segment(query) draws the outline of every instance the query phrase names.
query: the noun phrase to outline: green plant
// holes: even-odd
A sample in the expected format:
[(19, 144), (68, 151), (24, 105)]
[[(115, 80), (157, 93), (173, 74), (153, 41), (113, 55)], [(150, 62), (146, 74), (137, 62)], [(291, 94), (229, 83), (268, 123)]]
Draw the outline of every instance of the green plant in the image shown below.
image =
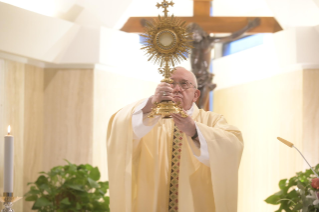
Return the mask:
[(49, 172), (40, 172), (40, 175), (36, 181), (32, 183), (27, 183), (30, 185), (30, 189), (25, 195), (25, 201), (35, 201), (31, 210), (37, 210), (40, 212), (83, 212), (87, 211), (102, 212), (109, 212), (109, 197), (105, 195), (109, 187), (107, 182), (97, 182), (100, 178), (100, 174), (99, 169), (88, 164), (76, 165), (67, 161), (69, 165), (53, 167)]
[[(280, 205), (279, 209), (274, 212), (280, 212), (284, 211), (289, 212), (295, 211), (310, 212), (319, 212), (318, 189), (313, 188), (311, 184), (313, 179), (316, 177), (310, 168), (303, 172), (299, 172), (293, 177), (289, 179), (283, 179), (279, 181), (279, 185), (280, 191), (268, 197), (265, 201), (270, 204), (276, 205)], [(317, 174), (319, 170), (319, 163), (314, 169)]]

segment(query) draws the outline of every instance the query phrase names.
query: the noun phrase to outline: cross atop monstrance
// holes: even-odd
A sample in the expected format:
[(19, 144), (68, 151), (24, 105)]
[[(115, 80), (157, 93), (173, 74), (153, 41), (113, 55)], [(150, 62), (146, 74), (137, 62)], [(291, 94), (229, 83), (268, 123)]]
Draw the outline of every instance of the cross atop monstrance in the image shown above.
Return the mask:
[[(167, 17), (168, 12), (167, 7), (175, 5), (172, 1), (169, 3), (165, 0), (161, 4), (157, 3), (157, 8), (164, 7), (164, 17), (158, 16), (157, 20), (148, 21), (145, 28), (145, 33), (141, 35), (145, 38), (145, 42), (143, 42), (143, 46), (141, 49), (145, 51), (149, 61), (152, 61), (160, 66), (159, 69), (160, 74), (165, 78), (160, 82), (171, 83), (175, 82), (170, 77), (175, 69), (176, 64), (180, 63), (182, 60), (186, 60), (184, 54), (188, 53), (192, 47), (191, 42), (192, 42), (191, 35), (186, 29), (185, 22), (174, 17), (174, 15)], [(151, 109), (152, 110), (148, 117), (153, 117), (156, 115), (160, 115), (164, 118), (171, 118), (171, 113), (180, 113), (182, 117), (187, 117), (186, 113), (184, 112), (179, 103), (167, 100), (163, 100), (161, 103), (155, 103), (156, 107)]]
[(167, 13), (170, 12), (166, 9), (170, 6), (172, 6), (175, 4), (171, 1), (169, 4), (166, 0), (163, 0), (163, 2), (161, 4), (157, 3), (157, 8), (161, 8), (160, 7), (164, 8), (164, 11), (163, 11), (165, 15), (165, 17), (167, 17)]

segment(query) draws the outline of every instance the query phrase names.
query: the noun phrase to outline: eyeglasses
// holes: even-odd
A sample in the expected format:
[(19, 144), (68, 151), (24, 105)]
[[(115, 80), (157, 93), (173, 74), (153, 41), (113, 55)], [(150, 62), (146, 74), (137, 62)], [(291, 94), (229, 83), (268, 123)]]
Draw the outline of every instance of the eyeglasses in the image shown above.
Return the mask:
[(174, 88), (175, 88), (177, 84), (184, 90), (191, 88), (191, 87), (196, 88), (196, 86), (194, 86), (191, 82), (185, 81), (181, 81), (183, 82), (175, 82), (171, 83), (171, 87)]

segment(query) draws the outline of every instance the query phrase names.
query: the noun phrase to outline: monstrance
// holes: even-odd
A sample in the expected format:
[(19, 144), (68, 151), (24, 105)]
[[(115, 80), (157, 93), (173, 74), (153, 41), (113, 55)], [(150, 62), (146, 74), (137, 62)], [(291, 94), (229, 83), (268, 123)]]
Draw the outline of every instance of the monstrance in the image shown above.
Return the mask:
[[(157, 8), (164, 7), (164, 17), (158, 16), (158, 19), (146, 22), (146, 32), (140, 36), (146, 37), (143, 49), (149, 57), (148, 61), (154, 61), (154, 63), (160, 65), (159, 72), (165, 78), (160, 82), (173, 83), (173, 81), (170, 77), (174, 70), (175, 65), (186, 59), (185, 54), (189, 53), (190, 48), (192, 48), (191, 41), (191, 34), (187, 32), (185, 24), (187, 22), (175, 18), (174, 15), (168, 17), (168, 12), (167, 8), (175, 3), (164, 0), (161, 4), (157, 3)], [(152, 109), (149, 117), (154, 117), (154, 115), (160, 115), (164, 118), (171, 118), (171, 113), (180, 113), (183, 117), (187, 116), (182, 109), (179, 104), (172, 101), (164, 101), (156, 103), (156, 107)]]

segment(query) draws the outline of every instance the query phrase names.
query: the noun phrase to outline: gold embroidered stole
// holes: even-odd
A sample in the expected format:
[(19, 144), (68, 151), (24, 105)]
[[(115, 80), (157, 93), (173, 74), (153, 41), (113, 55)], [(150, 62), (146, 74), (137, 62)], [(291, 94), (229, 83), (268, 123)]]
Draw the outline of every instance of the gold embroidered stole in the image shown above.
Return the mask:
[(178, 193), (179, 181), (180, 163), (181, 159), (182, 143), (182, 131), (179, 130), (175, 124), (174, 125), (173, 140), (172, 144), (171, 165), (170, 181), (169, 192), (169, 205), (168, 203), (169, 208), (168, 212), (178, 212)]

